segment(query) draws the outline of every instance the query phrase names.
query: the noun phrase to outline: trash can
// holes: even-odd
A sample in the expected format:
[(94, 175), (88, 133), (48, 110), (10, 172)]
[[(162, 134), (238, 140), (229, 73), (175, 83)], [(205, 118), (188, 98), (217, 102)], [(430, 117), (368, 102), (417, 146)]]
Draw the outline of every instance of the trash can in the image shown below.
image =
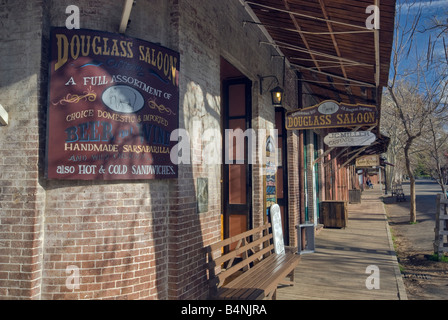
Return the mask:
[[(314, 253), (315, 249), (315, 227), (313, 223), (305, 223), (307, 224), (303, 224), (296, 226), (297, 230), (298, 248), (298, 254), (300, 255), (305, 254)], [(302, 246), (303, 237), (302, 239), (303, 234), (302, 230), (304, 230), (305, 234), (305, 240), (303, 244)]]
[(324, 201), (320, 202), (321, 213), (320, 218), (321, 218), (321, 222), (324, 226), (324, 228), (345, 228), (347, 225), (348, 218), (347, 205), (347, 201), (340, 201), (332, 200), (334, 201), (328, 200), (330, 201)]

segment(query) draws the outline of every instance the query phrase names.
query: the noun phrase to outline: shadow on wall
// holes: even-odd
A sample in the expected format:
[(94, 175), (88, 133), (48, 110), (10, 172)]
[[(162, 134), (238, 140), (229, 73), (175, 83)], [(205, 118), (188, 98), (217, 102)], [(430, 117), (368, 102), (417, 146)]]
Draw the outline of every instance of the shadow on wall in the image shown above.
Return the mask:
[[(49, 181), (44, 178), (46, 125), (47, 83), (49, 26), (47, 25), (43, 33), (41, 97), (39, 119), (39, 183), (45, 190), (45, 210), (43, 220), (43, 247), (42, 298), (47, 299), (191, 299), (205, 296), (207, 292), (203, 246), (203, 223), (212, 225), (219, 230), (219, 191), (212, 196), (218, 199), (213, 206), (209, 205), (209, 211), (216, 210), (216, 219), (210, 219), (208, 213), (198, 214), (196, 192), (196, 177), (217, 177), (213, 184), (209, 182), (210, 190), (219, 189), (218, 168), (206, 169), (192, 163), (179, 166), (179, 177), (175, 180), (151, 181)], [(210, 108), (219, 108), (219, 99), (206, 94), (204, 105), (194, 99), (192, 107), (204, 107), (208, 110), (201, 117), (213, 112)], [(216, 123), (209, 126), (219, 126), (219, 114), (215, 110)], [(76, 284), (76, 271), (68, 274), (67, 270), (77, 270), (79, 278)], [(190, 115), (184, 111), (185, 118)], [(214, 140), (210, 145), (217, 145)]]
[[(38, 29), (26, 39), (10, 39), (14, 33), (13, 18), (1, 22), (7, 35), (1, 33), (0, 50), (5, 63), (0, 69), (21, 64), (13, 73), (0, 73), (0, 97), (7, 97), (7, 107), (11, 115), (11, 125), (0, 130), (7, 133), (0, 140), (3, 146), (8, 146), (7, 156), (17, 159), (26, 148), (26, 163), (14, 163), (16, 170), (2, 165), (0, 184), (3, 196), (13, 200), (1, 202), (1, 225), (5, 226), (8, 219), (12, 222), (24, 222), (23, 235), (35, 237), (29, 241), (35, 247), (11, 248), (18, 243), (7, 239), (11, 250), (10, 257), (22, 261), (16, 268), (36, 271), (31, 280), (18, 279), (20, 283), (12, 285), (6, 291), (9, 297), (15, 296), (23, 298), (34, 297), (45, 299), (177, 299), (206, 298), (207, 292), (204, 246), (220, 239), (221, 166), (216, 164), (204, 165), (204, 159), (192, 151), (190, 164), (179, 165), (179, 179), (159, 181), (50, 181), (44, 178), (47, 116), (49, 34), (50, 24), (58, 25), (53, 4), (59, 9), (71, 3), (50, 1), (34, 5), (29, 1), (23, 11), (32, 15), (34, 19), (22, 19), (29, 29), (36, 19), (43, 19), (42, 38)], [(221, 136), (210, 136), (206, 133), (220, 127), (220, 97), (203, 92), (199, 85), (190, 82), (186, 86), (180, 127), (193, 131), (193, 120), (200, 124), (201, 149), (219, 155), (223, 149)], [(208, 211), (198, 214), (197, 178), (208, 179)], [(36, 14), (35, 6), (42, 10), (43, 18)], [(28, 192), (28, 196), (14, 196), (13, 187), (20, 195)], [(121, 6), (107, 1), (107, 8), (115, 7)], [(16, 139), (9, 139), (19, 132), (25, 132)], [(80, 8), (89, 1), (81, 1)], [(13, 97), (20, 92), (20, 98)]]

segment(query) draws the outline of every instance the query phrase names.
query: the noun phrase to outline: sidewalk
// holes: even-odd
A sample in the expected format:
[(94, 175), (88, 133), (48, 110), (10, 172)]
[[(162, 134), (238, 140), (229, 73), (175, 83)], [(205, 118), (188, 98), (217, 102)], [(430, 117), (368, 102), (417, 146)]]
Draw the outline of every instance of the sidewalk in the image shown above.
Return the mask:
[[(361, 204), (350, 204), (348, 208), (349, 215), (348, 226), (344, 229), (323, 229), (316, 237), (316, 247), (315, 253), (303, 255), (300, 263), (295, 272), (295, 287), (278, 287), (277, 299), (282, 300), (408, 300), (398, 265), (381, 196), (380, 189), (363, 191)], [(370, 266), (377, 266), (379, 270), (379, 280), (380, 288), (369, 290), (366, 285), (366, 281), (372, 273), (365, 270)]]

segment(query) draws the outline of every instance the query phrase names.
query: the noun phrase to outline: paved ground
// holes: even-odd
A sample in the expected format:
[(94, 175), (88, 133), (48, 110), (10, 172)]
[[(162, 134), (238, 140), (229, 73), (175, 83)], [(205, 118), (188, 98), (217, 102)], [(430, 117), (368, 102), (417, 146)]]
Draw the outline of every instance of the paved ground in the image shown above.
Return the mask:
[[(323, 229), (316, 239), (316, 248), (315, 253), (303, 256), (301, 262), (296, 270), (295, 286), (279, 288), (277, 298), (281, 300), (389, 300), (406, 299), (406, 293), (404, 288), (391, 238), (380, 191), (376, 190), (368, 190), (363, 193), (361, 204), (349, 204), (349, 216), (348, 227), (344, 229)], [(373, 284), (379, 282), (379, 289), (368, 289), (366, 284)], [(376, 276), (379, 271), (379, 277), (376, 282), (368, 281), (369, 277)], [(367, 271), (368, 266), (376, 266), (377, 270), (373, 273)]]
[(411, 300), (444, 300), (448, 298), (448, 263), (440, 262), (431, 260), (433, 253), (433, 248), (435, 220), (436, 194), (442, 192), (437, 183), (429, 180), (419, 180), (416, 184), (417, 224), (409, 224), (409, 183), (403, 183), (403, 189), (407, 197), (407, 202), (396, 202), (394, 198), (389, 195), (384, 197), (384, 201), (390, 225), (394, 239), (399, 262), (403, 273), (403, 277), (408, 297)]

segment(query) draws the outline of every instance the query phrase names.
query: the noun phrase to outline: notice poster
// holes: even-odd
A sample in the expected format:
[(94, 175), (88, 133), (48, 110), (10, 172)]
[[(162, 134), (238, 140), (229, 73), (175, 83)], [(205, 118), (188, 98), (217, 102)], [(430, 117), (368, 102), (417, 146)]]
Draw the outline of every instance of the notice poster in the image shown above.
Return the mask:
[(53, 28), (51, 32), (51, 41), (46, 157), (46, 175), (48, 179), (77, 180), (119, 180), (162, 179), (177, 178), (178, 166), (171, 161), (170, 153), (178, 141), (171, 141), (171, 133), (179, 127), (179, 88), (178, 84), (179, 64), (179, 54), (171, 50), (149, 42), (117, 34), (88, 30), (69, 30), (65, 28)]

